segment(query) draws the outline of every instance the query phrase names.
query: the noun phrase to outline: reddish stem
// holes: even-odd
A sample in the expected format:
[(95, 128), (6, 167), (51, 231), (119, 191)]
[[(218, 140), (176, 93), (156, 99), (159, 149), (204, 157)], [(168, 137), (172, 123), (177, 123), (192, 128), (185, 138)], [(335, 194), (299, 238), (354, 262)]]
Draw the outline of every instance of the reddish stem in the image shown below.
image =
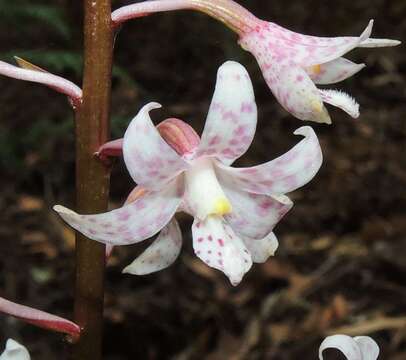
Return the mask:
[[(109, 122), (112, 60), (113, 52), (113, 32), (111, 24), (111, 0), (84, 0), (84, 60), (83, 101), (77, 112), (76, 131), (76, 152), (77, 210), (82, 213), (95, 213), (107, 210), (109, 187), (109, 170), (93, 155), (101, 145), (108, 140), (109, 132)], [(74, 320), (82, 328), (80, 340), (73, 347), (73, 360), (101, 360), (103, 317), (104, 280), (105, 262), (105, 246), (76, 233), (76, 279)]]

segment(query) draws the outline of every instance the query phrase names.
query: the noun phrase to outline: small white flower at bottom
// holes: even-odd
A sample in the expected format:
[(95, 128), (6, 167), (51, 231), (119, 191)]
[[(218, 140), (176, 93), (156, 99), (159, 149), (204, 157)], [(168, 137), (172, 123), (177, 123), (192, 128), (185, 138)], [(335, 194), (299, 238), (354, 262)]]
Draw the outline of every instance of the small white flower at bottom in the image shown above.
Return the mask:
[(0, 356), (0, 360), (31, 360), (28, 350), (22, 345), (12, 339), (8, 339), (6, 345), (6, 347), (4, 351)]
[(379, 347), (375, 341), (371, 337), (365, 336), (349, 337), (351, 336), (343, 335), (339, 334), (330, 336), (325, 339), (320, 346), (319, 351), (319, 359), (323, 360), (323, 351), (330, 348), (334, 348), (342, 352), (345, 357), (349, 360), (377, 360), (379, 353)]

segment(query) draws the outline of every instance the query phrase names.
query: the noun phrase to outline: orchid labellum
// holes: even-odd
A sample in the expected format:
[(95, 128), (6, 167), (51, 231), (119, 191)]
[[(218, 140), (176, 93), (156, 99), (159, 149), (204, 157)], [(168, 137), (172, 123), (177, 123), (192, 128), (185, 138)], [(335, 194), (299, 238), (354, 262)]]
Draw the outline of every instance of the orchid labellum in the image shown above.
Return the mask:
[(154, 127), (148, 112), (161, 106), (156, 103), (147, 104), (130, 123), (122, 141), (116, 141), (101, 148), (101, 152), (117, 154), (121, 146), (128, 171), (138, 186), (136, 200), (129, 199), (123, 207), (104, 214), (92, 215), (80, 215), (60, 205), (53, 207), (69, 225), (93, 240), (112, 245), (124, 245), (137, 243), (160, 233), (154, 243), (124, 271), (135, 274), (145, 274), (162, 269), (173, 263), (180, 251), (182, 240), (180, 229), (173, 215), (178, 211), (183, 211), (195, 217), (192, 229), (194, 251), (198, 257), (208, 265), (224, 272), (234, 285), (238, 284), (254, 262), (263, 262), (276, 251), (278, 243), (273, 231), (276, 224), (293, 207), (290, 199), (284, 195), (304, 185), (314, 177), (322, 163), (322, 154), (317, 137), (311, 127), (301, 127), (294, 134), (305, 136), (303, 140), (285, 154), (274, 160), (257, 166), (246, 168), (234, 168), (229, 165), (246, 152), (254, 137), (257, 120), (257, 111), (251, 82), (245, 69), (238, 63), (228, 62), (219, 68), (215, 91), (201, 140), (190, 126), (179, 120), (171, 120)]

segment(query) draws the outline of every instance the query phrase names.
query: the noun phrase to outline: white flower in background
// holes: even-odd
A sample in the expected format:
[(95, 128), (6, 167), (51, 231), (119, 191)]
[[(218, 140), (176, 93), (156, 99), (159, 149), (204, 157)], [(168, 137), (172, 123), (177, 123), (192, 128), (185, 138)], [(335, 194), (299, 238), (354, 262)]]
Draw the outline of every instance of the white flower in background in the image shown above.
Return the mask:
[(6, 347), (4, 351), (0, 356), (0, 360), (29, 360), (31, 359), (29, 353), (26, 348), (17, 342), (11, 339), (9, 339), (6, 344)]
[(362, 336), (352, 337), (345, 335), (333, 335), (328, 337), (324, 340), (320, 346), (319, 351), (319, 359), (323, 360), (323, 351), (330, 348), (334, 348), (338, 350), (343, 353), (348, 360), (377, 360), (379, 353), (379, 348), (376, 342), (370, 337), (366, 336)]

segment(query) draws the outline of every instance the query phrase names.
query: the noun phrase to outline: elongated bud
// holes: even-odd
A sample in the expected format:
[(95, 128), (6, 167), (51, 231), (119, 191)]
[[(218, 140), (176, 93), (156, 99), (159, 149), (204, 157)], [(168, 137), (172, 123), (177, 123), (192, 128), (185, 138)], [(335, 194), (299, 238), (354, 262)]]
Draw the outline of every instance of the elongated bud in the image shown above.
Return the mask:
[(61, 77), (50, 73), (43, 69), (21, 58), (15, 57), (16, 61), (19, 66), (15, 66), (2, 61), (0, 61), (0, 74), (11, 78), (43, 84), (51, 88), (56, 91), (66, 95), (72, 104), (73, 108), (77, 108), (82, 102), (82, 90), (72, 82)]
[(23, 321), (45, 329), (68, 334), (74, 342), (80, 336), (80, 327), (71, 321), (58, 316), (56, 316), (40, 310), (12, 302), (3, 298), (0, 298), (0, 312), (1, 312), (19, 319)]
[(178, 154), (182, 156), (193, 153), (193, 152), (198, 146), (200, 142), (200, 137), (190, 125), (179, 119), (175, 118), (170, 118), (163, 121), (157, 125), (157, 129), (162, 137)]

